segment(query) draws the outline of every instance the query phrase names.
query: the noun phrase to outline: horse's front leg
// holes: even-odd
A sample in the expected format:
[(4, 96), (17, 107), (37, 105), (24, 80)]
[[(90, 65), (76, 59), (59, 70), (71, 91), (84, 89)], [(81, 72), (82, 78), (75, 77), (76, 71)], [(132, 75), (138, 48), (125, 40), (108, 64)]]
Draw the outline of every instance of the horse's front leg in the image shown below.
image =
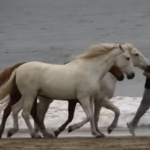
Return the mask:
[[(86, 119), (76, 124), (70, 125), (68, 128), (68, 133), (69, 133), (75, 130), (80, 128), (86, 124), (88, 121), (89, 123), (89, 119), (87, 117)], [(94, 104), (90, 103), (91, 105), (91, 109), (93, 114), (93, 105)], [(71, 102), (72, 104), (72, 101)], [(93, 134), (93, 133), (92, 132), (92, 134)]]
[(89, 118), (86, 118), (86, 119), (80, 122), (69, 126), (68, 129), (68, 133), (69, 133), (75, 130), (80, 128), (85, 125), (85, 124), (89, 122)]
[(53, 137), (53, 134), (49, 133), (46, 129), (44, 124), (44, 120), (46, 113), (48, 110), (49, 106), (53, 101), (53, 100), (43, 97), (38, 97), (39, 101), (38, 105), (37, 103), (36, 115), (34, 112), (34, 116), (36, 120), (34, 120), (35, 122), (34, 121), (35, 127), (35, 132), (38, 132), (39, 130), (40, 129), (42, 133), (44, 138), (49, 138)]
[[(71, 122), (74, 116), (75, 109), (77, 102), (77, 100), (71, 100), (73, 101), (68, 101), (68, 117), (67, 121), (56, 130), (54, 132), (56, 138), (61, 132), (65, 130), (66, 126)], [(69, 130), (70, 133), (72, 130)]]
[[(101, 109), (101, 104), (99, 100), (96, 100), (94, 104), (95, 104), (94, 117), (95, 124), (96, 128), (96, 131), (102, 134), (98, 127), (98, 123)], [(104, 134), (104, 136), (105, 136), (105, 135)]]
[(95, 125), (93, 112), (92, 111), (93, 107), (93, 103), (94, 99), (93, 99), (90, 101), (89, 97), (81, 97), (83, 98), (78, 98), (79, 101), (83, 109), (84, 110), (87, 117), (85, 120), (86, 123), (90, 121), (91, 128), (91, 132), (97, 137), (103, 137), (103, 135), (102, 135), (96, 131)]
[[(43, 122), (45, 117), (45, 115), (48, 110), (49, 106), (51, 102), (52, 101), (48, 101), (50, 100), (45, 98), (39, 97), (37, 98), (40, 99), (39, 103), (36, 103), (36, 105), (34, 104), (31, 111), (32, 114), (31, 114), (33, 118), (36, 114), (38, 117), (39, 121)], [(35, 120), (34, 123), (34, 129), (36, 133), (40, 130), (40, 129), (37, 124)], [(41, 101), (44, 100), (46, 101)]]
[(108, 109), (113, 111), (115, 114), (115, 116), (113, 122), (111, 124), (108, 128), (108, 133), (110, 134), (114, 129), (115, 128), (116, 128), (120, 114), (120, 111), (113, 103), (112, 104), (106, 96), (102, 103), (102, 106)]

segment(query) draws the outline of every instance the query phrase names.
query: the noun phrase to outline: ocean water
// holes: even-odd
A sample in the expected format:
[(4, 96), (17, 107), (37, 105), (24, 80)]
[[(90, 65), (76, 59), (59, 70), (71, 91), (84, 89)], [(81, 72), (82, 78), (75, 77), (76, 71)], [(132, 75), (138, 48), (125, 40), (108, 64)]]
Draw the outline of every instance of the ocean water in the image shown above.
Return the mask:
[[(35, 0), (6, 0), (1, 2), (0, 9), (0, 71), (17, 63), (28, 61), (38, 61), (61, 64), (67, 61), (72, 60), (74, 56), (86, 50), (90, 46), (102, 42), (117, 42), (124, 43), (128, 42), (134, 44), (136, 48), (140, 50), (149, 60), (150, 58), (150, 4), (150, 0), (112, 0), (114, 1), (106, 0)], [(124, 96), (141, 97), (143, 92), (143, 87), (145, 80), (141, 70), (135, 68), (136, 74), (135, 80), (126, 80), (123, 82), (119, 82), (116, 87), (115, 96)]]

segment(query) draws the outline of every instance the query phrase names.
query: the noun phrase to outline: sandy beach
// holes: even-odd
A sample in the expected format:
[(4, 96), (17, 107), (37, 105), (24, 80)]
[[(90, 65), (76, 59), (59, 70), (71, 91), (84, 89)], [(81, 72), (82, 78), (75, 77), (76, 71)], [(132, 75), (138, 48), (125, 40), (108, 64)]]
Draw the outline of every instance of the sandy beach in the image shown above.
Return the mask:
[(107, 136), (105, 138), (101, 139), (94, 138), (90, 133), (90, 130), (78, 130), (72, 133), (68, 134), (67, 131), (63, 132), (59, 138), (55, 139), (30, 139), (29, 134), (25, 131), (20, 132), (16, 134), (13, 138), (9, 139), (6, 138), (6, 131), (5, 133), (3, 139), (0, 140), (0, 149), (3, 150), (32, 150), (94, 150), (99, 149), (104, 150), (102, 149), (113, 150), (149, 150), (150, 148), (150, 132), (149, 128), (138, 128), (136, 131), (136, 137), (132, 137), (129, 132), (125, 129), (119, 129), (115, 130), (112, 134), (108, 135), (106, 132), (106, 129), (103, 129), (103, 133)]
[(3, 150), (27, 150), (94, 150), (98, 149), (103, 150), (149, 150), (150, 148), (150, 137), (134, 137), (136, 138), (128, 137), (123, 137), (117, 138), (119, 137), (115, 137), (113, 138), (98, 139), (90, 138), (68, 138), (52, 139), (48, 140), (42, 139), (38, 140), (24, 139), (18, 139), (4, 140), (0, 140), (0, 149)]

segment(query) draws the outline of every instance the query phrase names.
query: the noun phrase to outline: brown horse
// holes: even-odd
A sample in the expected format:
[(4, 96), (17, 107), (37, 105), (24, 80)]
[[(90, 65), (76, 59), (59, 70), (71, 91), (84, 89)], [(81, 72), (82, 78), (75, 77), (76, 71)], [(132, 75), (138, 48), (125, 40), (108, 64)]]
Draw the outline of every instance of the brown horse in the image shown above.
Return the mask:
[[(6, 121), (8, 117), (10, 114), (11, 110), (11, 106), (18, 102), (20, 100), (21, 96), (21, 95), (16, 85), (12, 90), (10, 94), (10, 99), (9, 103), (5, 109), (4, 110), (4, 111), (0, 128), (0, 137), (1, 139), (4, 130)], [(74, 116), (75, 108), (77, 102), (76, 100), (74, 101), (68, 102), (68, 118), (66, 122), (54, 132), (56, 137), (61, 133), (72, 120)], [(23, 63), (21, 63), (17, 64), (12, 67), (5, 69), (0, 75), (0, 86), (6, 82), (9, 78), (12, 72), (21, 65), (25, 63), (24, 61)], [(114, 66), (110, 69), (109, 73), (110, 72), (116, 77), (118, 81), (120, 81), (124, 79), (124, 75), (120, 69), (116, 66)], [(37, 120), (37, 115), (36, 111), (37, 107), (37, 100), (35, 100), (33, 107), (31, 111), (31, 115), (36, 123), (40, 126), (41, 124), (42, 128), (45, 128), (44, 123), (39, 123), (38, 118)], [(7, 135), (7, 137), (11, 137), (13, 133), (12, 132), (8, 132)]]
[[(21, 96), (21, 95), (17, 88), (16, 87), (11, 91), (10, 96), (10, 101), (8, 105), (4, 110), (4, 111), (1, 124), (0, 127), (0, 139), (2, 136), (2, 134), (4, 130), (6, 121), (8, 117), (10, 114), (11, 110), (11, 106), (13, 105), (20, 100)], [(11, 67), (5, 69), (0, 75), (0, 86), (2, 86), (10, 77), (13, 71), (21, 65), (25, 63), (26, 62), (21, 62), (23, 63), (19, 63)]]

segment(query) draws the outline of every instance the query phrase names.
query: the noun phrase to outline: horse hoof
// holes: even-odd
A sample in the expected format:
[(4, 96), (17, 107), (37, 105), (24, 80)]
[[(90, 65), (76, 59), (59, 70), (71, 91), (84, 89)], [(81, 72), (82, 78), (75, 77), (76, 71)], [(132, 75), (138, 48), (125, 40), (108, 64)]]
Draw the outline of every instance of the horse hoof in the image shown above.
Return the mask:
[(109, 128), (107, 130), (109, 135), (113, 130)]
[(101, 133), (102, 138), (103, 137), (106, 137), (105, 134)]
[(11, 137), (13, 135), (11, 131), (8, 131), (7, 134), (7, 138)]
[(40, 136), (35, 136), (37, 137), (32, 137), (32, 139), (42, 139), (42, 137)]
[(73, 131), (71, 126), (69, 126), (68, 129), (68, 133), (72, 132)]
[(104, 138), (106, 136), (103, 134), (96, 136), (96, 138)]
[(56, 137), (52, 134), (48, 133), (45, 135), (44, 134), (44, 139), (54, 138)]
[(32, 137), (34, 139), (42, 139), (42, 136), (38, 134)]
[(60, 132), (57, 130), (53, 132), (55, 133), (54, 134), (56, 138), (57, 138)]

